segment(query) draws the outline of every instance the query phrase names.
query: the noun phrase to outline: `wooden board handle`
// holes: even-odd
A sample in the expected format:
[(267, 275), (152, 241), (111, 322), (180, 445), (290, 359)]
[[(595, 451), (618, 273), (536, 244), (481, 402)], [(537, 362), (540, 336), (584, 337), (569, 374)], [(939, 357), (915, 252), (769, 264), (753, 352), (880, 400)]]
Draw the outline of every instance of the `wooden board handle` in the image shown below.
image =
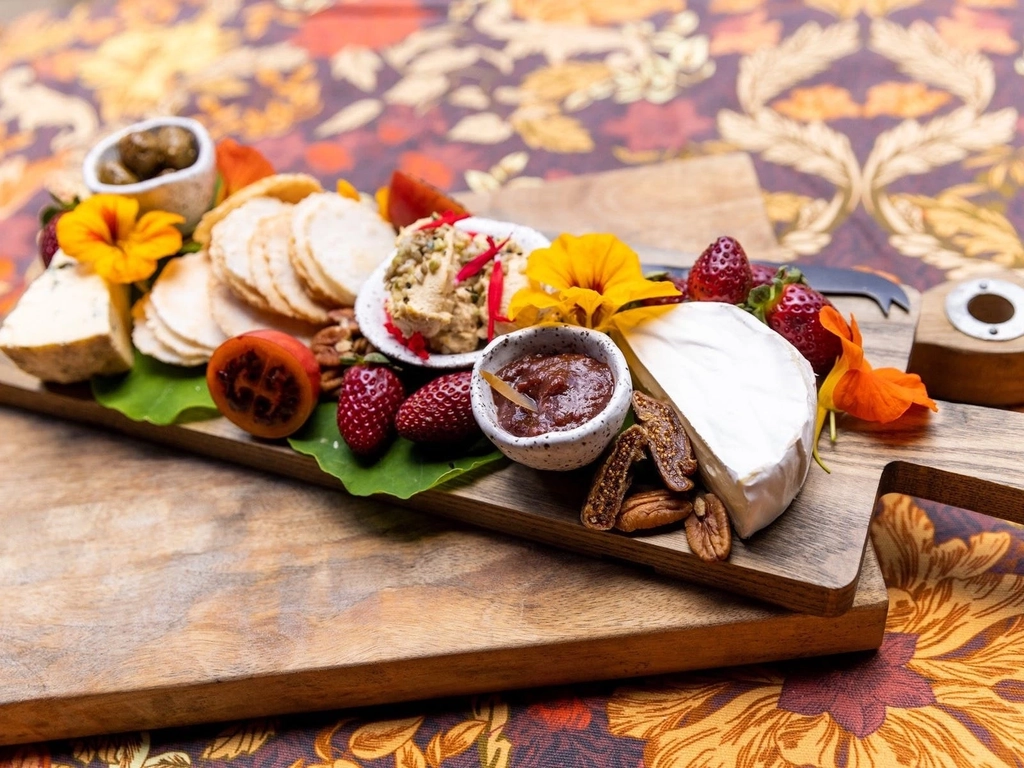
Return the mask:
[[(940, 402), (938, 414), (916, 407), (897, 423), (890, 425), (868, 425), (857, 421), (857, 437), (880, 443), (898, 457), (884, 467), (877, 494), (902, 493), (977, 512), (1024, 525), (1024, 414), (977, 406)], [(834, 450), (841, 451), (847, 435), (841, 430)], [(821, 449), (825, 448), (827, 441), (822, 440)]]

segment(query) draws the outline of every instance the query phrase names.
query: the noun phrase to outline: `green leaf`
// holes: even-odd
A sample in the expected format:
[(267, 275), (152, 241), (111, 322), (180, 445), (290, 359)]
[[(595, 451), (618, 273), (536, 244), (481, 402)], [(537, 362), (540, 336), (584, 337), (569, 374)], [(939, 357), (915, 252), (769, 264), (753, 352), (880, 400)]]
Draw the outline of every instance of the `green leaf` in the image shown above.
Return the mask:
[(219, 415), (207, 387), (204, 367), (187, 368), (168, 365), (136, 351), (132, 369), (126, 374), (110, 377), (94, 377), (91, 382), (93, 395), (101, 405), (118, 411), (135, 421), (145, 421), (159, 425), (213, 418)]
[(323, 471), (339, 479), (350, 494), (357, 496), (385, 494), (405, 499), (443, 483), (476, 468), (502, 459), (502, 455), (484, 439), (471, 448), (444, 458), (435, 447), (425, 450), (402, 438), (397, 438), (380, 458), (371, 462), (363, 460), (353, 454), (340, 436), (336, 421), (337, 405), (333, 403), (322, 403), (296, 436), (288, 440), (291, 447), (300, 453), (314, 457)]

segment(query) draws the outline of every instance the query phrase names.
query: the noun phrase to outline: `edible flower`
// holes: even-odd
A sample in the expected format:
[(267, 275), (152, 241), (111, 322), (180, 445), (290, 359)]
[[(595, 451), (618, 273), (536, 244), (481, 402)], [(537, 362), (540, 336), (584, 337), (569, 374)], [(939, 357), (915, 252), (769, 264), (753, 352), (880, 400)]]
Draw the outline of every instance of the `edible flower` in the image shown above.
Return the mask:
[(390, 221), (388, 214), (389, 200), (390, 193), (389, 191), (389, 187), (385, 185), (378, 188), (374, 195), (375, 200), (377, 204), (380, 217), (386, 221)]
[(451, 225), (458, 221), (469, 218), (469, 214), (463, 213), (458, 213), (451, 211), (446, 211), (438, 215), (436, 218), (417, 227), (416, 231), (428, 230), (438, 228), (445, 225)]
[(178, 252), (182, 246), (182, 234), (174, 225), (184, 223), (184, 218), (177, 214), (160, 211), (151, 211), (138, 218), (139, 204), (137, 200), (119, 195), (99, 194), (88, 198), (58, 220), (57, 227), (58, 244), (65, 253), (81, 262), (92, 266), (96, 273), (114, 283), (127, 284), (146, 279), (155, 272), (158, 260)]
[(358, 202), (361, 198), (357, 188), (345, 179), (339, 179), (336, 184), (336, 190), (338, 195)]
[(496, 323), (499, 319), (501, 301), (503, 294), (504, 274), (501, 258), (494, 258), (491, 276), (488, 286), (487, 306), (488, 310), (487, 337), (488, 343), (494, 339)]
[(226, 138), (217, 143), (215, 148), (216, 164), (220, 177), (220, 189), (217, 196), (217, 204), (240, 189), (275, 173), (273, 166), (259, 151), (252, 147), (243, 145), (231, 138)]
[(844, 318), (834, 307), (824, 306), (819, 315), (823, 328), (839, 337), (843, 351), (819, 389), (813, 455), (818, 464), (827, 471), (818, 454), (817, 444), (827, 415), (830, 421), (830, 438), (835, 441), (835, 412), (845, 412), (862, 420), (880, 423), (888, 423), (900, 418), (914, 403), (938, 411), (937, 405), (927, 394), (926, 387), (918, 375), (903, 372), (894, 368), (873, 369), (864, 356), (862, 337), (855, 318), (851, 315), (851, 324), (847, 324)]
[(385, 310), (385, 328), (390, 335), (403, 346), (422, 360), (427, 360), (429, 357), (425, 338), (421, 332), (417, 331), (407, 338), (402, 331), (394, 323), (390, 313)]
[(647, 299), (680, 295), (678, 290), (670, 281), (652, 281), (644, 278), (638, 254), (612, 234), (588, 234), (581, 236), (562, 234), (549, 247), (535, 250), (529, 255), (525, 272), (532, 285), (515, 292), (507, 313), (518, 326), (561, 322), (602, 330), (610, 328), (617, 313), (628, 313), (634, 317), (637, 312), (655, 312), (664, 308), (630, 307), (626, 306)]
[(509, 241), (511, 237), (506, 237), (502, 242), (496, 243), (493, 237), (487, 235), (488, 248), (468, 262), (460, 269), (456, 276), (456, 283), (460, 282), (479, 273), (486, 265), (490, 261), (495, 258)]

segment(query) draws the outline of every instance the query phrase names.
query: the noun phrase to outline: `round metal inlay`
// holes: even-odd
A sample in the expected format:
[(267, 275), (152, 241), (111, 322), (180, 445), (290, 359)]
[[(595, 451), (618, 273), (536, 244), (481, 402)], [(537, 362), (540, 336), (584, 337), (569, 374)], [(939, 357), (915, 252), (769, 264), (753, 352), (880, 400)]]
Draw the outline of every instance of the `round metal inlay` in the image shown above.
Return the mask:
[(953, 326), (963, 333), (975, 338), (992, 341), (1008, 341), (1024, 335), (1024, 287), (999, 279), (982, 278), (960, 283), (946, 296), (945, 307), (946, 315)]

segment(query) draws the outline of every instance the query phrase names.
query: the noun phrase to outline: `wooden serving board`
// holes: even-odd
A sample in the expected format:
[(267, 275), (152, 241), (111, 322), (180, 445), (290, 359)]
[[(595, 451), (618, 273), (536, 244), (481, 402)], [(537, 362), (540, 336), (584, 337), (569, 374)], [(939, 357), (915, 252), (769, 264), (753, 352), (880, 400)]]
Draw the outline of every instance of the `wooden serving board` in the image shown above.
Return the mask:
[[(314, 485), (337, 486), (309, 460), (281, 447), (249, 441), (221, 420), (168, 428), (134, 423), (66, 390), (46, 390), (10, 366), (0, 369), (0, 402), (61, 417), (50, 421), (11, 410), (0, 411), (0, 458), (5, 468), (0, 480), (0, 744), (68, 736), (772, 660), (878, 647), (884, 628), (887, 599), (877, 562), (863, 541), (876, 490), (901, 490), (1011, 517), (1024, 509), (1020, 491), (982, 479), (1015, 478), (1020, 460), (987, 436), (1020, 426), (983, 409), (946, 406), (938, 417), (912, 418), (884, 431), (846, 425), (837, 448), (824, 452), (833, 467), (852, 466), (848, 479), (831, 483), (815, 517), (803, 517), (813, 536), (799, 526), (763, 535), (737, 548), (732, 565), (704, 571), (684, 555), (670, 533), (651, 539), (647, 563), (678, 575), (745, 589), (752, 583), (772, 584), (772, 599), (844, 612), (831, 618), (796, 614), (634, 567), (560, 552), (522, 541), (523, 536), (622, 559), (607, 543), (620, 538), (636, 553), (638, 539), (614, 536), (572, 539), (584, 484), (512, 466), (412, 500), (425, 509), (518, 535), (512, 538)], [(634, 233), (633, 242), (697, 252), (704, 240), (686, 239), (697, 224), (731, 232), (747, 245), (770, 232), (749, 158), (735, 156), (592, 176), (595, 225), (575, 227), (629, 233), (638, 198), (674, 184), (714, 189), (712, 179), (747, 179), (721, 191), (730, 197), (671, 207), (650, 221), (658, 231)], [(872, 361), (880, 365), (905, 363), (914, 319), (898, 314), (886, 321), (867, 300), (843, 300), (862, 319)], [(589, 201), (576, 178), (530, 191), (541, 213), (574, 193), (573, 208), (582, 211)], [(82, 428), (69, 422), (85, 421), (231, 462), (202, 459)], [(800, 588), (768, 552), (810, 572), (832, 574), (819, 591)], [(519, 192), (477, 203), (482, 213), (507, 203), (529, 224), (528, 205)], [(841, 538), (847, 509), (857, 511), (857, 538)], [(761, 583), (735, 577), (754, 571), (765, 574)], [(291, 480), (231, 465), (241, 463)], [(513, 526), (509, 499), (520, 506)], [(936, 465), (974, 478), (933, 471)]]
[[(859, 442), (853, 434), (834, 451), (830, 476), (814, 466), (802, 491), (782, 518), (746, 541), (736, 540), (729, 560), (709, 565), (691, 554), (683, 528), (634, 536), (588, 530), (579, 523), (579, 512), (590, 484), (592, 468), (568, 474), (539, 472), (514, 464), (463, 478), (409, 500), (408, 505), (492, 529), (592, 555), (606, 556), (649, 566), (665, 574), (721, 588), (795, 610), (820, 615), (840, 615), (852, 606), (879, 478), (892, 457), (887, 442), (875, 436)], [(677, 236), (649, 235), (642, 244), (657, 246), (673, 243), (691, 252), (658, 251), (662, 260), (677, 252), (679, 264), (688, 263), (708, 234), (695, 241), (681, 212), (688, 211), (694, 220), (743, 218), (750, 231), (725, 223), (717, 225), (749, 243), (766, 242), (766, 219), (752, 215), (761, 201), (749, 157), (730, 155), (568, 179), (539, 188), (513, 190), (469, 201), (477, 213), (504, 217), (549, 230), (554, 224), (551, 211), (564, 210), (578, 232), (591, 220), (638, 243), (662, 221), (662, 230), (676, 230)], [(223, 419), (166, 428), (134, 423), (67, 389), (50, 389), (8, 370), (0, 379), (0, 401), (109, 427), (212, 456), (336, 488), (340, 483), (320, 471), (314, 460), (284, 447), (253, 439)], [(869, 299), (837, 299), (842, 311), (855, 313), (863, 329), (869, 359), (878, 365), (905, 367), (912, 345), (919, 298), (915, 293), (910, 314), (898, 311), (886, 318)], [(711, 190), (719, 201), (700, 211), (693, 189)], [(668, 190), (688, 190), (677, 203)], [(646, 209), (650, 206), (661, 212), (660, 217)]]

